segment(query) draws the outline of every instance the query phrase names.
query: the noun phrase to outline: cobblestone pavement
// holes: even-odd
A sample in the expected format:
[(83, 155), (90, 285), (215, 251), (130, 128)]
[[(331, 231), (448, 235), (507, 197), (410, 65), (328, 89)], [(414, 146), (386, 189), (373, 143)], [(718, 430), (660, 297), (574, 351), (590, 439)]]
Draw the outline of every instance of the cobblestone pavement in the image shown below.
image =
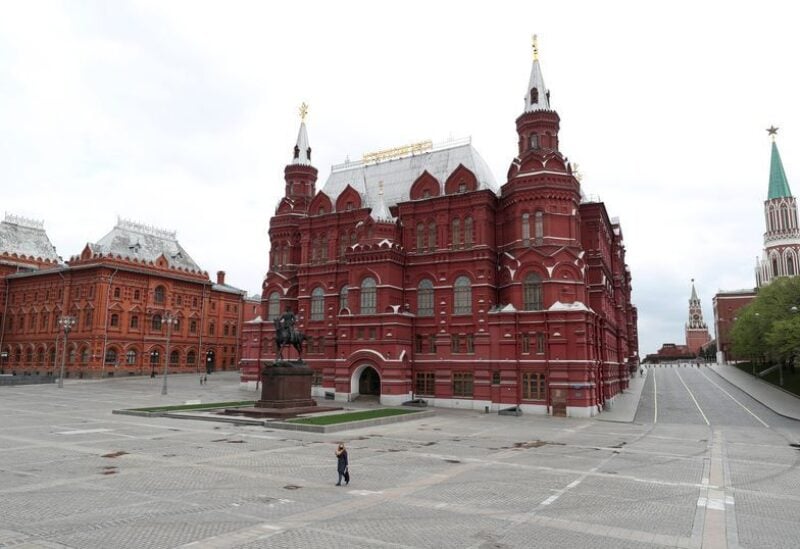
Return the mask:
[[(578, 547), (796, 547), (800, 534), (800, 451), (789, 445), (800, 440), (800, 423), (776, 415), (707, 369), (659, 368), (649, 371), (634, 424), (529, 416), (516, 417), (440, 408), (429, 418), (326, 435), (202, 421), (111, 415), (113, 409), (191, 401), (231, 401), (255, 396), (239, 389), (235, 373), (215, 373), (202, 388), (194, 376), (171, 376), (168, 396), (160, 395), (161, 379), (137, 378), (96, 381), (67, 380), (62, 390), (52, 385), (1, 387), (0, 401), (0, 547), (93, 548), (291, 548), (340, 547), (447, 548)], [(334, 445), (342, 439), (349, 445), (352, 479), (349, 487), (336, 487)]]

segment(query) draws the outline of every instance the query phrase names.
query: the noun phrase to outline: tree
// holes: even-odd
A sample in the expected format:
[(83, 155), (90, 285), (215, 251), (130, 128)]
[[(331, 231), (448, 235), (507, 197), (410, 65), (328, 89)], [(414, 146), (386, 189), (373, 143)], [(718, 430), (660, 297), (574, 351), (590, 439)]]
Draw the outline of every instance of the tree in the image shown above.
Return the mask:
[(741, 311), (731, 330), (731, 337), (733, 349), (736, 354), (770, 362), (787, 360), (800, 353), (800, 287), (800, 277), (780, 277), (767, 286), (760, 288), (756, 299)]

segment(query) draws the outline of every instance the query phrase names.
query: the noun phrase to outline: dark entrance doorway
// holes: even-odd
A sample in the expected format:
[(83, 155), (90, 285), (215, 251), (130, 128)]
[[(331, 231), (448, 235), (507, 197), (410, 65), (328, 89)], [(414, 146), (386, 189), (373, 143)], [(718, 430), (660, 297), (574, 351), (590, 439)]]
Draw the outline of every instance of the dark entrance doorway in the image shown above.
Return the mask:
[(380, 396), (380, 379), (379, 375), (375, 369), (371, 367), (366, 367), (362, 372), (359, 378), (359, 395), (369, 395)]

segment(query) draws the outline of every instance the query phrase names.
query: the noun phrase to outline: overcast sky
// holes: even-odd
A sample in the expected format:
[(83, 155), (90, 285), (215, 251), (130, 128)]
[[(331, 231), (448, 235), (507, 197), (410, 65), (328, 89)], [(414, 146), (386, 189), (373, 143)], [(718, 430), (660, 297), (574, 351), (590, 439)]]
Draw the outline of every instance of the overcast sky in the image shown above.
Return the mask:
[(299, 124), (298, 105), (309, 102), (308, 132), (321, 189), (332, 165), (371, 151), (422, 140), (469, 136), (501, 184), (516, 150), (515, 118), (522, 112), (529, 73), (531, 34), (538, 33), (543, 74), (561, 121), (560, 150), (581, 167), (584, 194), (602, 198), (611, 216), (620, 216), (639, 311), (640, 353), (654, 352), (663, 341), (683, 343), (691, 277), (696, 279), (706, 321), (713, 327), (712, 297), (717, 290), (753, 287), (755, 258), (761, 254), (770, 149), (765, 127), (779, 125), (778, 143), (793, 192), (800, 188), (800, 109), (796, 55), (800, 48), (795, 15), (790, 2), (451, 2), (88, 2), (17, 1), (0, 3), (0, 178), (3, 211), (41, 220), (64, 260), (112, 230), (118, 216), (177, 231), (180, 243), (209, 274), (225, 269), (229, 284), (257, 293), (267, 268), (268, 222), (283, 191), (283, 168), (290, 160)]

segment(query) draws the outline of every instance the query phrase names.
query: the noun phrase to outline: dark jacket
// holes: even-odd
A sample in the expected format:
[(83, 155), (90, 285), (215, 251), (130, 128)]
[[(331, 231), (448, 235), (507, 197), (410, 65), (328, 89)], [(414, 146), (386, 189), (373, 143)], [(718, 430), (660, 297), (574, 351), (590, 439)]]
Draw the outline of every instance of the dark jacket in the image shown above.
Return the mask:
[(348, 466), (348, 456), (346, 450), (338, 451), (337, 449), (336, 454), (338, 462), (337, 465), (337, 471), (343, 475)]

